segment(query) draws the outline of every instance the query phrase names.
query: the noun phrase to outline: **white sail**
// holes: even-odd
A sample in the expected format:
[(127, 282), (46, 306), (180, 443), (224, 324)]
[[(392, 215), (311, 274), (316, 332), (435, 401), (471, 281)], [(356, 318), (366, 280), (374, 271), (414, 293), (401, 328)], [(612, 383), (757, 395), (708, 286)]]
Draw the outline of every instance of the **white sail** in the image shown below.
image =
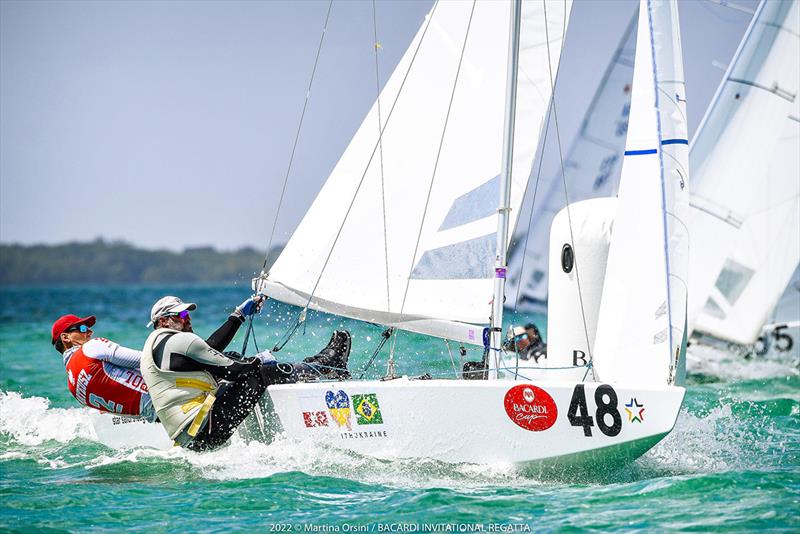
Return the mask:
[[(266, 291), (280, 300), (365, 320), (395, 325), (420, 332), (481, 344), (480, 336), (471, 338), (472, 326), (464, 326), (460, 335), (454, 322), (489, 323), (501, 164), (510, 3), (506, 2), (437, 2), (380, 95), (383, 124), (378, 124), (377, 106), (373, 106), (270, 273)], [(539, 1), (524, 2), (522, 12), (519, 79), (511, 197), (511, 217), (513, 225), (530, 171), (551, 92), (550, 69), (556, 73), (571, 2), (546, 1), (550, 57), (544, 31), (544, 4)]]
[[(631, 111), (616, 214), (612, 234), (593, 357), (595, 373), (600, 380), (645, 385), (667, 384), (674, 376), (674, 364), (683, 348), (687, 297), (688, 245), (688, 147), (682, 60), (677, 4), (674, 0), (641, 0), (640, 7)], [(576, 261), (579, 268), (581, 258), (577, 255)]]
[(744, 344), (754, 343), (800, 261), (800, 81), (800, 10), (797, 0), (761, 3), (692, 144), (690, 159), (693, 171), (691, 223), (694, 243), (691, 260), (692, 292), (689, 302), (689, 328), (726, 340)]
[[(636, 41), (636, 25), (638, 17), (634, 14), (608, 66), (584, 117), (579, 133), (566, 154), (564, 169), (569, 202), (616, 195), (626, 137)], [(509, 277), (506, 292), (506, 308), (525, 310), (542, 308), (547, 301), (548, 289), (548, 243), (553, 217), (565, 206), (564, 179), (560, 170), (549, 179), (544, 179), (536, 186), (535, 170), (528, 186), (527, 196), (534, 199), (531, 216), (532, 225), (528, 232), (528, 220), (519, 220), (509, 263)]]

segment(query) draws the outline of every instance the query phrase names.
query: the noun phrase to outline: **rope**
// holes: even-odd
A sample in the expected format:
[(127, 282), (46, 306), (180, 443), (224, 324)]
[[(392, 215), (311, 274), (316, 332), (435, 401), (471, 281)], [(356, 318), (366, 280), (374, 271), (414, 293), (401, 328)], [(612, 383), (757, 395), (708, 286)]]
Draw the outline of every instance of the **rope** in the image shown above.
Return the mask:
[(382, 333), (382, 338), (379, 344), (373, 353), (370, 359), (362, 370), (358, 380), (362, 380), (367, 370), (371, 367), (377, 356), (382, 349), (386, 342), (391, 336), (393, 332), (394, 328), (391, 327)]
[[(407, 277), (400, 309), (400, 317), (403, 318), (403, 313), (414, 265), (415, 264), (422, 232), (428, 209), (432, 188), (435, 178), (446, 132), (455, 92), (457, 86), (465, 50), (474, 13), (475, 4), (476, 0), (473, 0), (471, 11), (460, 55), (456, 73), (439, 144), (432, 174), (416, 242), (414, 252)], [(396, 336), (392, 342), (389, 364), (393, 367), (393, 363)], [(432, 15), (429, 20), (432, 20)]]
[(376, 95), (376, 104), (378, 117), (379, 147), (379, 157), (381, 181), (381, 195), (383, 220), (384, 248), (386, 274), (387, 312), (391, 311), (390, 300), (389, 268), (388, 261), (388, 242), (386, 218), (385, 184), (384, 175), (384, 164), (382, 148), (382, 137), (381, 133), (382, 119), (380, 100), (380, 83), (378, 59), (378, 50), (380, 46), (377, 35), (376, 6), (375, 0), (372, 3), (375, 67)]
[[(522, 249), (522, 259), (520, 267), (520, 275), (515, 297), (514, 302), (514, 311), (516, 314), (517, 310), (519, 296), (523, 282), (522, 276), (524, 272), (524, 268), (529, 239), (531, 232), (532, 221), (540, 180), (541, 170), (543, 165), (544, 155), (553, 107), (553, 99), (551, 98), (548, 110), (544, 133), (537, 171), (531, 207), (524, 245)], [(526, 195), (529, 184), (529, 181), (526, 185), (523, 197)]]
[(449, 340), (448, 339), (444, 339), (450, 358), (454, 373), (457, 378), (458, 376), (458, 372), (456, 368), (454, 359), (452, 351), (449, 344)]
[[(583, 328), (585, 336), (587, 349), (589, 353), (589, 363), (591, 363), (593, 358), (586, 320), (586, 316), (581, 288), (578, 264), (578, 255), (574, 245), (575, 245), (569, 200), (569, 196), (564, 167), (564, 161), (560, 137), (560, 133), (557, 116), (557, 111), (555, 87), (550, 50), (550, 45), (547, 16), (547, 2), (543, 1), (545, 24), (545, 32), (549, 73), (549, 77), (551, 86), (551, 92), (553, 115), (556, 134), (559, 157), (561, 174), (566, 204), (566, 209), (570, 234), (570, 240), (575, 251), (574, 265), (580, 305)], [(564, 38), (562, 29), (562, 44)], [(566, 1), (564, 10), (566, 14)]]
[(388, 126), (390, 120), (403, 88), (413, 67), (415, 60), (428, 29), (439, 2), (434, 5), (417, 47), (412, 58), (407, 72), (406, 72), (383, 128), (375, 145), (350, 203), (323, 265), (318, 278), (309, 296), (306, 307), (310, 304), (323, 275), (354, 204), (356, 199), (381, 140), (383, 134)]
[(431, 195), (433, 183), (434, 183), (440, 157), (443, 146), (455, 93), (457, 86), (463, 60), (464, 53), (467, 43), (475, 6), (476, 0), (473, 0), (472, 6), (464, 40), (460, 54), (458, 65), (449, 101), (444, 123), (431, 178), (422, 217), (420, 224), (413, 257), (406, 280), (405, 288), (400, 310), (401, 318), (406, 300), (411, 277), (419, 248), (423, 228), (427, 213)]
[(309, 99), (314, 78), (325, 36), (332, 7), (333, 0), (330, 0), (326, 15), (325, 22), (319, 42), (311, 75), (308, 86), (299, 122), (294, 141), (284, 181), (275, 215), (262, 269), (266, 271), (269, 253), (271, 249), (278, 218), (282, 205), (288, 181), (300, 135)]

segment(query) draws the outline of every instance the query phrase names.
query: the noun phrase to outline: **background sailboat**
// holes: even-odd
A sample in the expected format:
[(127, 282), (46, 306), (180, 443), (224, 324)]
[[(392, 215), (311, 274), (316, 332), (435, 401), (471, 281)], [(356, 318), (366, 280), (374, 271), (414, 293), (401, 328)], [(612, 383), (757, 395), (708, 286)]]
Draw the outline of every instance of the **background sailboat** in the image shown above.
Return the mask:
[[(689, 329), (697, 336), (705, 335), (741, 345), (751, 345), (756, 341), (800, 262), (800, 97), (800, 82), (797, 66), (800, 61), (800, 10), (797, 0), (782, 2), (761, 2), (692, 144), (690, 159), (694, 173), (691, 219), (694, 246), (691, 259), (692, 293), (689, 303)], [(796, 309), (795, 320), (800, 320), (800, 309)]]

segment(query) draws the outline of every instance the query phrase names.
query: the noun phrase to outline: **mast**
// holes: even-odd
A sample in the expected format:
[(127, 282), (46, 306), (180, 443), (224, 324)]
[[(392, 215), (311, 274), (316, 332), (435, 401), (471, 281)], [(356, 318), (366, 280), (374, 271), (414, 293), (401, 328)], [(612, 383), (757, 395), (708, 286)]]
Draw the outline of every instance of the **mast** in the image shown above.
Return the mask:
[(514, 124), (516, 104), (520, 33), (521, 0), (511, 0), (510, 30), (505, 110), (505, 121), (498, 215), (497, 244), (496, 249), (494, 287), (492, 305), (490, 350), (488, 360), (488, 379), (494, 379), (498, 377), (499, 356), (502, 342), (502, 326), (505, 282), (507, 267), (507, 251), (510, 205), (514, 136)]

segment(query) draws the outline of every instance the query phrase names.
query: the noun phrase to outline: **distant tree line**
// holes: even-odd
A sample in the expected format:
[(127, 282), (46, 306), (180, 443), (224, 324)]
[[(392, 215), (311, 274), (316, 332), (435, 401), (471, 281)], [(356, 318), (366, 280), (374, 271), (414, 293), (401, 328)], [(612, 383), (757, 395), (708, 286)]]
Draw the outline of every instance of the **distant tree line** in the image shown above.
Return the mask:
[[(92, 242), (55, 245), (32, 245), (0, 244), (0, 285), (80, 284), (85, 283), (104, 284), (229, 282), (247, 280), (259, 272), (264, 260), (263, 252), (249, 247), (229, 252), (220, 252), (211, 247), (186, 248), (182, 253), (165, 250), (143, 250), (121, 241), (107, 242), (99, 238)], [(280, 247), (273, 247), (269, 256), (270, 265), (280, 252)]]

